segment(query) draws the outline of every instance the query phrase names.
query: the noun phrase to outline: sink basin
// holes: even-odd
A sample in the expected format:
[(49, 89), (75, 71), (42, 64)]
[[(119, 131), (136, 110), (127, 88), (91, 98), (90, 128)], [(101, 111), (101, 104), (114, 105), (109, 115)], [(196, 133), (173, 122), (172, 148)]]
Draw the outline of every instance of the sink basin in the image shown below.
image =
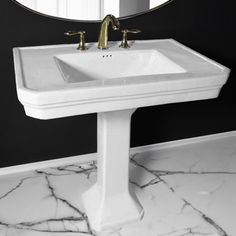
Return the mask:
[(156, 50), (134, 50), (130, 51), (128, 50), (125, 51), (115, 51), (110, 53), (104, 54), (104, 52), (76, 53), (55, 56), (55, 59), (58, 65), (63, 77), (67, 82), (72, 83), (76, 83), (98, 79), (103, 80), (108, 79), (121, 78), (142, 76), (164, 74), (183, 73), (187, 71), (163, 55)]
[(135, 41), (129, 50), (118, 48), (119, 42), (113, 42), (110, 46), (109, 50), (103, 51), (98, 50), (95, 43), (88, 44), (89, 50), (81, 52), (76, 50), (76, 45), (64, 45), (18, 48), (14, 48), (14, 58), (16, 77), (16, 85), (18, 97), (24, 108), (27, 115), (38, 119), (49, 119), (89, 113), (98, 113), (97, 135), (98, 163), (97, 183), (86, 192), (82, 196), (85, 211), (88, 217), (91, 227), (96, 231), (101, 231), (112, 228), (118, 228), (125, 224), (139, 220), (143, 217), (144, 212), (143, 208), (129, 186), (129, 165), (130, 129), (131, 117), (136, 108), (162, 104), (208, 99), (217, 97), (222, 87), (226, 82), (229, 74), (229, 69), (207, 58), (171, 39), (163, 40)]
[(48, 119), (82, 114), (126, 109), (170, 103), (190, 101), (217, 97), (221, 88), (226, 81), (229, 73), (229, 69), (203, 56), (172, 39), (158, 40), (135, 41), (130, 49), (125, 50), (118, 47), (119, 42), (113, 42), (108, 50), (98, 50), (95, 43), (88, 44), (89, 50), (82, 52), (76, 50), (76, 45), (62, 45), (16, 48), (14, 50), (14, 55), (18, 98), (24, 106), (26, 114), (29, 116), (41, 119)]

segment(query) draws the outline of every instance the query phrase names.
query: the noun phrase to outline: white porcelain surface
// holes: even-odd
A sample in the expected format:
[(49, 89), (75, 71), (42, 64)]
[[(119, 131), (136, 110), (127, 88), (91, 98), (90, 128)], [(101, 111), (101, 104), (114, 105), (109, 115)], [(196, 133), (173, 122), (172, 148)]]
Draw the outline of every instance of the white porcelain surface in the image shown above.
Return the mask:
[(81, 194), (92, 186), (96, 180), (96, 163), (92, 162), (85, 164), (74, 163), (70, 165), (47, 169), (15, 175), (1, 176), (0, 181), (0, 236), (70, 236), (75, 235), (82, 236), (86, 235), (101, 236), (197, 236), (236, 236), (236, 230), (235, 222), (236, 214), (236, 136), (177, 147), (154, 150), (132, 156), (130, 171), (130, 185), (135, 191), (139, 200), (144, 207), (145, 213), (142, 221), (98, 234), (91, 231), (81, 200)]
[(17, 48), (14, 49), (14, 55), (17, 89), (18, 98), (24, 106), (27, 115), (41, 119), (48, 119), (82, 114), (127, 109), (162, 104), (213, 98), (217, 97), (221, 88), (226, 81), (230, 70), (203, 56), (175, 41), (171, 39), (164, 40), (154, 40), (134, 41), (130, 50), (125, 50), (118, 47), (119, 42), (111, 42), (108, 50), (104, 51), (98, 50), (95, 43), (88, 44), (89, 50), (82, 52), (76, 50), (76, 45), (63, 45)]

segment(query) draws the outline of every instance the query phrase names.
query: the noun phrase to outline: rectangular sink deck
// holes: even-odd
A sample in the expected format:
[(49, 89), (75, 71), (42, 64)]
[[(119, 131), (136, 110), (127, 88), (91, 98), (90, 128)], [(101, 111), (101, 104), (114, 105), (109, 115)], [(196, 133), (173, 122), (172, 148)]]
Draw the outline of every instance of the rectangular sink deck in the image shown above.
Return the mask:
[(62, 45), (16, 48), (14, 50), (15, 67), (18, 98), (24, 106), (27, 115), (41, 119), (50, 119), (60, 117), (90, 113), (126, 109), (163, 104), (175, 102), (181, 102), (213, 98), (217, 97), (221, 88), (226, 81), (229, 73), (229, 69), (205, 57), (186, 47), (172, 39), (156, 40), (135, 41), (130, 49), (126, 50), (118, 47), (119, 42), (111, 42), (109, 50), (98, 50), (96, 42), (88, 44), (89, 50), (82, 52), (76, 50), (76, 45)]

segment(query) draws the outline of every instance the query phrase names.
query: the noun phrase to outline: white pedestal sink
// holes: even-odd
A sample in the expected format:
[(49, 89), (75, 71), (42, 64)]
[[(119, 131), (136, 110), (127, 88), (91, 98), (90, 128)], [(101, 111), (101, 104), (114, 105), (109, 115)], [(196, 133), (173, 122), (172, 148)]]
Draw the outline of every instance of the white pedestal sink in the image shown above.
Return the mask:
[(229, 74), (229, 69), (203, 56), (171, 39), (161, 40), (135, 41), (129, 50), (120, 49), (117, 42), (113, 42), (109, 50), (103, 51), (98, 50), (95, 43), (91, 43), (87, 52), (76, 51), (76, 45), (64, 45), (18, 48), (14, 48), (14, 57), (18, 98), (23, 105), (27, 115), (39, 119), (49, 119), (98, 112), (98, 170), (97, 183), (87, 192), (83, 194), (83, 202), (92, 227), (98, 231), (119, 226), (140, 219), (144, 211), (135, 196), (129, 188), (129, 161), (130, 127), (131, 116), (135, 108), (163, 104), (208, 99), (217, 97)]

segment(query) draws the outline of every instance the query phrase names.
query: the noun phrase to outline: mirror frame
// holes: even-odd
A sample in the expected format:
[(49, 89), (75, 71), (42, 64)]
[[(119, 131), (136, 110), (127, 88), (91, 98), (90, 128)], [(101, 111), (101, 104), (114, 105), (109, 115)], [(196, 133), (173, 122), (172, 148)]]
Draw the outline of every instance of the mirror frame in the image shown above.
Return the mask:
[[(103, 20), (83, 20), (69, 19), (61, 17), (57, 17), (55, 16), (49, 15), (39, 12), (27, 7), (24, 5), (20, 3), (16, 0), (11, 0), (11, 1), (28, 11), (30, 11), (33, 13), (41, 16), (50, 18), (63, 21), (75, 22), (88, 23), (98, 23), (102, 21)], [(158, 6), (153, 8), (146, 11), (141, 12), (122, 17), (118, 17), (119, 20), (124, 20), (137, 17), (138, 16), (146, 14), (154, 11), (174, 1), (175, 0), (167, 0), (166, 2)]]

